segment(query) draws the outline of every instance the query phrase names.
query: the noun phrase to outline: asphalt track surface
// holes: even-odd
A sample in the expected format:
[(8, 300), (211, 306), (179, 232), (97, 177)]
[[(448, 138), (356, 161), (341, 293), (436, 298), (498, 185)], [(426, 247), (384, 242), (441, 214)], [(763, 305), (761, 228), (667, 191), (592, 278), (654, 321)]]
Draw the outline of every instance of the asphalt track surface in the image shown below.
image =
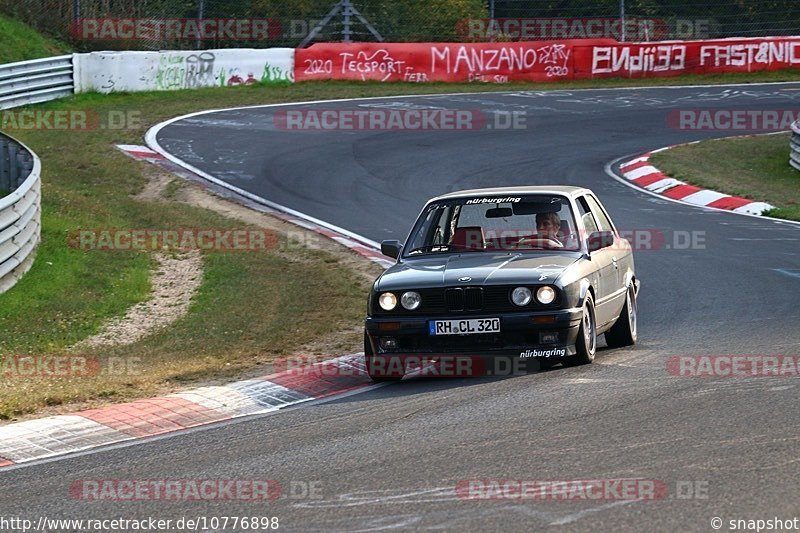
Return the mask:
[[(665, 364), (670, 356), (714, 354), (800, 354), (800, 276), (800, 228), (796, 226), (680, 205), (643, 194), (608, 177), (603, 168), (611, 160), (671, 144), (735, 133), (683, 131), (667, 127), (667, 112), (676, 109), (796, 109), (800, 100), (800, 84), (777, 85), (508, 93), (397, 98), (315, 105), (322, 110), (384, 105), (526, 112), (525, 129), (454, 132), (289, 132), (276, 129), (271, 108), (226, 111), (184, 119), (161, 130), (159, 143), (184, 161), (250, 192), (376, 240), (404, 237), (423, 202), (431, 196), (463, 188), (554, 183), (588, 186), (598, 194), (621, 229), (662, 231), (671, 247), (635, 253), (637, 273), (642, 282), (639, 311), (640, 343), (631, 349), (601, 350), (594, 365), (505, 378), (410, 380), (340, 399), (125, 447), (0, 472), (2, 516), (83, 518), (213, 516), (279, 516), (282, 531), (455, 530), (515, 531), (547, 528), (565, 530), (712, 531), (711, 518), (734, 519), (800, 518), (797, 492), (800, 475), (800, 382), (797, 377), (685, 378), (669, 375)], [(267, 505), (250, 502), (84, 502), (69, 497), (69, 484), (78, 479), (267, 479), (320, 483), (322, 499), (284, 499)], [(657, 501), (465, 501), (453, 491), (461, 479), (561, 480), (641, 478), (666, 482), (670, 495)], [(702, 234), (704, 246), (676, 250), (675, 234)], [(707, 497), (684, 498), (687, 486), (707, 488)]]

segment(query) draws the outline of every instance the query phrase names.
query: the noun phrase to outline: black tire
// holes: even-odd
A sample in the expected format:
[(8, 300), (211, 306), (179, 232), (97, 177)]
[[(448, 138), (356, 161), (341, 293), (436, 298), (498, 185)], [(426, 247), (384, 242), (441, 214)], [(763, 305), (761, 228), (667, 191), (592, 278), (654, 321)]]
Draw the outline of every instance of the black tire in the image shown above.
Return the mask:
[(605, 334), (606, 343), (610, 347), (615, 348), (634, 345), (637, 341), (638, 337), (638, 328), (637, 305), (633, 287), (632, 285), (628, 290), (626, 296), (626, 301), (619, 317), (612, 327)]
[(399, 381), (403, 378), (403, 374), (395, 375), (387, 375), (386, 370), (376, 370), (373, 361), (374, 353), (366, 331), (364, 333), (364, 344), (365, 364), (368, 375), (373, 382), (390, 382)]
[(592, 363), (595, 359), (597, 344), (596, 321), (593, 299), (590, 292), (586, 297), (583, 308), (583, 313), (576, 343), (576, 355), (567, 357), (563, 359), (563, 366), (575, 366)]

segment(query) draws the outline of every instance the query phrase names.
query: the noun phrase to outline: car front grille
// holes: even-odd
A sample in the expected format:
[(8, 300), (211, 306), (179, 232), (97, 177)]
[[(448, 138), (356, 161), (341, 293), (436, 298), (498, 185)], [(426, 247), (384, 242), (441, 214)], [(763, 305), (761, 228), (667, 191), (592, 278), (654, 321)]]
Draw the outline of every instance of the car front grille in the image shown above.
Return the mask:
[(445, 298), (446, 310), (450, 312), (473, 311), (482, 311), (484, 308), (484, 303), (483, 288), (477, 287), (468, 287), (464, 288), (450, 288), (444, 290)]
[(465, 304), (464, 291), (460, 288), (451, 288), (444, 291), (447, 311), (455, 312), (464, 310)]
[(464, 288), (465, 302), (465, 307), (467, 311), (478, 311), (483, 310), (484, 306), (483, 289), (478, 287), (478, 288)]
[[(467, 314), (510, 312), (529, 310), (551, 309), (558, 306), (560, 297), (558, 295), (554, 305), (544, 306), (534, 301), (523, 308), (514, 305), (510, 299), (510, 292), (516, 286), (455, 287), (438, 289), (430, 288), (416, 290), (421, 294), (422, 302), (418, 309), (414, 311), (407, 311), (399, 305), (393, 312), (385, 312), (375, 303), (376, 315), (394, 315), (413, 316), (423, 314), (427, 315), (436, 314), (445, 315), (450, 313)], [(395, 291), (398, 297), (405, 291)], [(531, 290), (536, 290), (535, 286), (530, 286)]]

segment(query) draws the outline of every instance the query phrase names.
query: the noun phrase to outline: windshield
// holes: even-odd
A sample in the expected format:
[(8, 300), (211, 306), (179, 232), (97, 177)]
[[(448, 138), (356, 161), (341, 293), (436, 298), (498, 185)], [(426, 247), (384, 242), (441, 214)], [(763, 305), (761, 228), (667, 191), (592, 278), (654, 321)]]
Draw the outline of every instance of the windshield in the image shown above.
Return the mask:
[(471, 252), (478, 253), (535, 250), (563, 250), (576, 251), (580, 249), (575, 223), (569, 202), (566, 197), (550, 195), (522, 195), (514, 197), (490, 197), (462, 198), (433, 203), (423, 212), (412, 231), (404, 252), (405, 257), (427, 254)]

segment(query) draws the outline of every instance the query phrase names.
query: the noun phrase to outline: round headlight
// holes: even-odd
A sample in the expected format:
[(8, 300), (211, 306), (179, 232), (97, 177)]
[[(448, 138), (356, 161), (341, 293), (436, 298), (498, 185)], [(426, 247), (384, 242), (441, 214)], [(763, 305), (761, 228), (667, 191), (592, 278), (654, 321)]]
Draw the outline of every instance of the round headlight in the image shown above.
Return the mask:
[(543, 304), (548, 304), (552, 303), (555, 299), (556, 295), (555, 290), (550, 286), (542, 286), (537, 290), (536, 297), (539, 302)]
[(419, 293), (413, 291), (409, 291), (402, 294), (401, 299), (401, 305), (406, 309), (412, 311), (416, 309), (420, 306), (421, 302), (421, 297)]
[(526, 287), (516, 287), (512, 292), (511, 298), (514, 304), (520, 306), (524, 306), (530, 303), (532, 298), (532, 294), (530, 290)]
[(397, 304), (397, 298), (393, 293), (387, 292), (380, 295), (379, 300), (379, 304), (382, 309), (386, 311), (390, 311), (394, 309)]

